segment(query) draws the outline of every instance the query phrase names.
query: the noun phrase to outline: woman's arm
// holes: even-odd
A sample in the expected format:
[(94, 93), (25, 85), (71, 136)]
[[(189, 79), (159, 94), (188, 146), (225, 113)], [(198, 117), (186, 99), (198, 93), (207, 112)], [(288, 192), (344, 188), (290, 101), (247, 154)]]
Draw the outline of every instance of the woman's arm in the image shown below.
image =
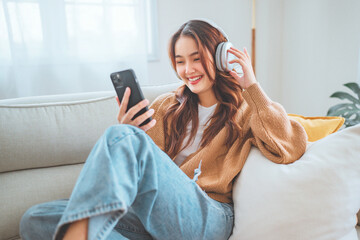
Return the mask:
[(255, 139), (254, 145), (256, 145), (267, 158), (277, 163), (290, 163), (300, 158), (305, 151), (307, 143), (307, 136), (303, 127), (297, 122), (293, 120), (290, 120), (284, 108), (279, 104), (270, 100), (262, 90), (260, 86), (257, 83), (252, 85), (245, 91), (243, 93), (244, 98), (249, 106), (249, 125), (252, 133)]
[(242, 52), (235, 48), (227, 50), (238, 58), (230, 62), (231, 63), (237, 62), (242, 66), (244, 74), (241, 78), (234, 71), (230, 71), (230, 73), (239, 83), (243, 90), (243, 96), (249, 106), (250, 112), (244, 113), (250, 115), (248, 119), (250, 128), (255, 139), (252, 143), (260, 149), (267, 158), (277, 163), (289, 163), (293, 162), (302, 156), (306, 149), (307, 137), (305, 130), (299, 123), (289, 119), (286, 112), (283, 107), (279, 104), (271, 101), (264, 92), (256, 81), (255, 75), (251, 63), (251, 59), (245, 47), (243, 52)]

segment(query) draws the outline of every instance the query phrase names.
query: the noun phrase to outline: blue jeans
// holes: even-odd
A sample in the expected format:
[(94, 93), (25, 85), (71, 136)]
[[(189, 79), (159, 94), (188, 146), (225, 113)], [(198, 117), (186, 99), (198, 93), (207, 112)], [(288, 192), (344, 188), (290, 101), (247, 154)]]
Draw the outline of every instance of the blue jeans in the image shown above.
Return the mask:
[(228, 239), (232, 231), (233, 225), (233, 208), (231, 204), (221, 203), (210, 198), (196, 183), (196, 178), (190, 179), (164, 152), (160, 150), (148, 135), (142, 130), (132, 126), (120, 124), (110, 127), (98, 141), (92, 150), (82, 170), (69, 200), (60, 200), (34, 206), (25, 213), (20, 223), (20, 234), (23, 240), (61, 239), (70, 223), (85, 218), (89, 218), (88, 233), (88, 239), (180, 239), (184, 240), (199, 239), (215, 240)]

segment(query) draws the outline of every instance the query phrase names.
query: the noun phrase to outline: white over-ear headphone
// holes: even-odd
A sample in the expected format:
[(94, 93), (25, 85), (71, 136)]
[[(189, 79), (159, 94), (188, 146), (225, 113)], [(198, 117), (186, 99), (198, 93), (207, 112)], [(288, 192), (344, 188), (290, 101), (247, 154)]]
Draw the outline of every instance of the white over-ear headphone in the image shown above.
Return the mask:
[(212, 21), (208, 19), (199, 18), (194, 20), (198, 20), (203, 21), (207, 23), (218, 30), (227, 40), (227, 42), (222, 42), (217, 46), (215, 56), (215, 60), (216, 66), (219, 71), (228, 72), (226, 71), (234, 70), (240, 77), (243, 76), (243, 71), (241, 65), (237, 63), (234, 63), (230, 64), (229, 62), (232, 60), (238, 58), (232, 54), (227, 52), (230, 48), (231, 47), (233, 46), (231, 42), (229, 42), (229, 38), (225, 32), (216, 24)]

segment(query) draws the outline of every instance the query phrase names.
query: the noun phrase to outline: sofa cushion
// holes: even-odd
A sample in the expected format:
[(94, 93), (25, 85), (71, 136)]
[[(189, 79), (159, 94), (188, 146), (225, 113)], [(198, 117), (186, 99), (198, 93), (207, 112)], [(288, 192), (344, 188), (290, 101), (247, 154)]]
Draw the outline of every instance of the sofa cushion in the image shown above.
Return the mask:
[(3, 204), (0, 204), (0, 239), (13, 239), (17, 237), (19, 233), (19, 225), (21, 217), (28, 208), (36, 204), (57, 199), (69, 198), (83, 164), (72, 165), (37, 169), (26, 170), (4, 173), (0, 173), (0, 202)]
[(233, 196), (235, 208), (235, 224), (233, 233), (230, 240), (241, 239), (265, 239), (269, 240), (288, 239), (315, 239), (319, 240), (336, 239), (357, 239), (355, 227), (357, 223), (356, 215), (360, 208), (360, 124), (332, 134), (320, 140), (310, 144), (304, 155), (295, 163), (287, 165), (281, 165), (273, 163), (265, 158), (257, 148), (252, 149), (241, 173), (235, 182)]
[(116, 123), (117, 105), (113, 95), (101, 97), (90, 98), (83, 100), (73, 100), (67, 101), (55, 98), (53, 102), (17, 104), (13, 103), (6, 106), (0, 104), (0, 172), (5, 172), (24, 169), (55, 166), (81, 163), (85, 161), (88, 154), (98, 138), (108, 126)]
[(311, 117), (305, 117), (300, 115), (292, 114), (288, 114), (290, 119), (296, 120), (297, 121), (304, 127), (308, 137), (308, 141), (313, 142), (318, 140), (324, 137), (337, 131), (341, 128), (345, 121), (346, 120), (342, 117), (331, 116)]

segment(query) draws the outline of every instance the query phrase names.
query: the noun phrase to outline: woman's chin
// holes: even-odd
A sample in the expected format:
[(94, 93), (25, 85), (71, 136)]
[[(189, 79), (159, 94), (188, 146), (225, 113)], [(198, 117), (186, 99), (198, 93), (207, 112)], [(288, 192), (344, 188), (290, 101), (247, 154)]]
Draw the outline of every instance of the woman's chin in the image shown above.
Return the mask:
[(192, 93), (197, 94), (201, 92), (201, 89), (196, 86), (189, 84), (187, 84), (188, 87)]

